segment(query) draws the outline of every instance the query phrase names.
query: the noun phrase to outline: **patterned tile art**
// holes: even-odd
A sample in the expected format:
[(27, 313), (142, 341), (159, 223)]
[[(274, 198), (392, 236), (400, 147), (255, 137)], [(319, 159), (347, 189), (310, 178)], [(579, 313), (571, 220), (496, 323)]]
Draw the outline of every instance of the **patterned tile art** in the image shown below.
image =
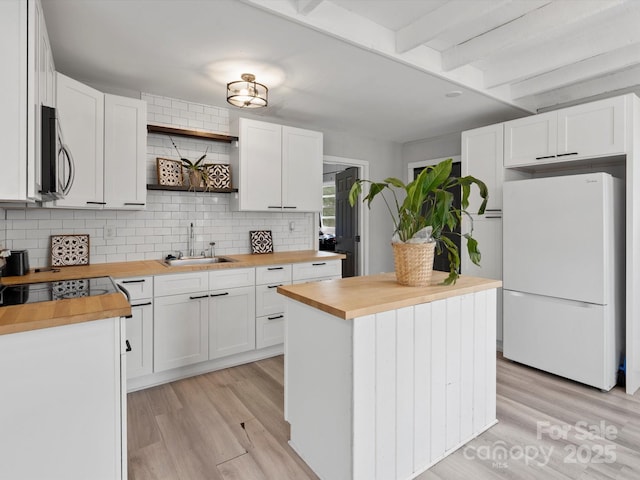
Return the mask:
[(273, 251), (273, 245), (272, 232), (269, 230), (260, 230), (258, 231), (250, 231), (251, 248), (253, 254), (272, 253)]
[(89, 265), (90, 254), (89, 241), (89, 235), (72, 235), (51, 235), (51, 266), (64, 266)]

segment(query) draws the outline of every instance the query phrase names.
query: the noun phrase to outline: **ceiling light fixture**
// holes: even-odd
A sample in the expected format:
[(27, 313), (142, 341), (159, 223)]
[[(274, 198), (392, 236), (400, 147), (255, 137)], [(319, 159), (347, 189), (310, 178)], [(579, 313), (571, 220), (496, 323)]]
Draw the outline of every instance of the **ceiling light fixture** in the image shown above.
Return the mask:
[(245, 73), (241, 75), (242, 80), (227, 83), (227, 102), (235, 106), (242, 108), (259, 108), (268, 106), (268, 88), (264, 85), (256, 82), (254, 74)]

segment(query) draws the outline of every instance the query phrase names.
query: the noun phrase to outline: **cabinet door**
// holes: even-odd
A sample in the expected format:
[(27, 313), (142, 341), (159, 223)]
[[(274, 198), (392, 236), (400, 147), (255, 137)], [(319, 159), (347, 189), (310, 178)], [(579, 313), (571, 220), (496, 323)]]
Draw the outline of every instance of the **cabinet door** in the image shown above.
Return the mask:
[(104, 104), (104, 134), (105, 138), (104, 151), (104, 194), (105, 208), (130, 209), (144, 209), (146, 201), (146, 102), (136, 99), (111, 95), (105, 95)]
[(131, 307), (132, 317), (126, 319), (126, 339), (129, 343), (130, 350), (126, 352), (126, 372), (129, 379), (153, 373), (153, 309), (151, 300), (133, 301)]
[(555, 161), (557, 138), (557, 112), (550, 112), (507, 122), (504, 125), (504, 167), (530, 165), (543, 162)]
[(282, 143), (282, 127), (279, 125), (245, 119), (240, 119), (239, 146), (239, 173), (240, 177), (239, 192), (239, 209), (247, 211), (280, 211), (282, 204), (282, 169), (281, 165)]
[(617, 97), (564, 109), (558, 111), (558, 160), (571, 160), (580, 158), (604, 156), (625, 153), (625, 97)]
[(254, 287), (244, 287), (224, 290), (211, 291), (209, 321), (209, 358), (214, 359), (255, 349), (255, 292)]
[(284, 296), (279, 294), (276, 287), (289, 284), (292, 282), (288, 282), (276, 283), (272, 284), (256, 286), (256, 316), (258, 317), (276, 314), (284, 312)]
[(177, 295), (154, 298), (154, 305), (154, 371), (157, 372), (201, 362), (208, 360), (208, 330), (209, 326), (208, 317), (208, 293), (201, 293)]
[(28, 122), (27, 85), (28, 80), (27, 69), (27, 2), (16, 0), (12, 1), (0, 1), (0, 60), (3, 67), (3, 73), (0, 77), (0, 103), (2, 110), (0, 117), (0, 141), (2, 145), (2, 155), (0, 155), (0, 200), (14, 201), (27, 199), (27, 126)]
[[(462, 133), (462, 165), (463, 175), (471, 175), (483, 181), (487, 185), (489, 196), (487, 210), (502, 210), (503, 160), (503, 123), (468, 131)], [(481, 203), (481, 198), (476, 188), (472, 188), (469, 203), (468, 212), (477, 213)]]
[(101, 208), (104, 202), (103, 186), (104, 142), (104, 94), (94, 89), (61, 74), (57, 74), (56, 81), (58, 115), (64, 143), (68, 146), (73, 157), (76, 170), (74, 182), (69, 193), (65, 199), (56, 201), (55, 205), (59, 207), (78, 207)]
[[(467, 275), (484, 278), (502, 280), (503, 251), (502, 244), (502, 220), (501, 215), (495, 214), (489, 214), (485, 216), (472, 216), (473, 220), (473, 236), (478, 242), (478, 247), (481, 253), (481, 266), (477, 266), (470, 261), (466, 249), (466, 241), (464, 241), (462, 256), (461, 260), (462, 266), (461, 271), (463, 275)], [(497, 341), (502, 342), (503, 323), (502, 306), (502, 288), (497, 288)], [(463, 232), (469, 232), (469, 223), (466, 217), (463, 221)]]
[(319, 132), (284, 126), (282, 130), (282, 204), (284, 210), (299, 211), (322, 211), (322, 191), (323, 135)]

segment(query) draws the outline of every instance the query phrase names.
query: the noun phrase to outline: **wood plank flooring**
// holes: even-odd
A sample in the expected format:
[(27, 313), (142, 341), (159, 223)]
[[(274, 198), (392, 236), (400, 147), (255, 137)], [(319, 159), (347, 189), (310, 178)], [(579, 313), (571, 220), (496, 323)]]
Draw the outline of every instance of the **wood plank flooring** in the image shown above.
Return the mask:
[[(279, 356), (250, 364), (211, 373), (128, 394), (128, 423), (129, 475), (130, 480), (305, 480), (318, 478), (287, 444), (289, 429), (283, 418), (283, 357)], [(629, 397), (621, 387), (607, 393), (498, 358), (497, 383), (498, 424), (419, 476), (418, 480), (482, 480), (487, 479), (640, 480), (640, 393)]]

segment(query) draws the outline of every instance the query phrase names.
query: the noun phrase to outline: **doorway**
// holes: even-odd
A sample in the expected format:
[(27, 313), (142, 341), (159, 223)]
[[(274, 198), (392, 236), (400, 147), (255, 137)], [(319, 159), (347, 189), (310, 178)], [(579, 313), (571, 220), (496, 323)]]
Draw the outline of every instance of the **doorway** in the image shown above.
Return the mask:
[(368, 271), (368, 264), (366, 234), (368, 230), (368, 212), (360, 201), (353, 207), (349, 204), (348, 195), (352, 185), (359, 178), (368, 178), (368, 162), (338, 157), (325, 157), (323, 173), (323, 210), (319, 216), (319, 250), (329, 250), (346, 255), (342, 262), (342, 277), (366, 275)]

